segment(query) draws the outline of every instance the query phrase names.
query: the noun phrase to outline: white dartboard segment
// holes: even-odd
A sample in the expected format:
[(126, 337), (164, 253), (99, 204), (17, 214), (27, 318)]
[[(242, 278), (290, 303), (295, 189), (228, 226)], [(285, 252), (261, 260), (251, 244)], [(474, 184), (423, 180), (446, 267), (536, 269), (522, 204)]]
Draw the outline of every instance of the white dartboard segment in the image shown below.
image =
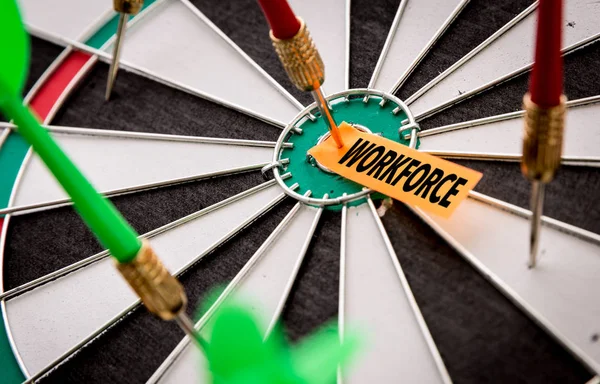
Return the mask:
[[(147, 76), (173, 84), (178, 84), (199, 94), (204, 94), (218, 102), (249, 113), (258, 117), (263, 116), (276, 121), (285, 126), (299, 111), (299, 107), (295, 105), (284, 95), (285, 91), (277, 86), (273, 79), (261, 71), (246, 57), (239, 52), (216, 27), (196, 9), (179, 0), (166, 0), (160, 7), (146, 15), (139, 23), (135, 23), (128, 31), (121, 58), (125, 65), (142, 72)], [(112, 53), (112, 45), (106, 49)]]
[[(137, 297), (118, 273), (111, 258), (106, 258), (7, 301), (6, 308), (8, 323), (16, 349), (29, 372), (34, 375), (65, 352), (108, 322), (136, 301)], [(242, 228), (249, 219), (267, 210), (284, 196), (277, 184), (270, 182), (268, 186), (243, 196), (213, 210), (209, 207), (200, 215), (193, 215), (186, 219), (181, 219), (181, 224), (152, 237), (151, 244), (168, 269), (174, 273), (187, 267), (205, 255)]]
[(343, 375), (343, 384), (376, 383), (392, 383), (400, 381), (408, 383), (449, 383), (450, 379), (426, 326), (392, 247), (371, 201), (369, 203), (347, 209), (342, 218), (342, 253), (340, 291), (340, 313), (344, 326), (361, 330), (364, 334), (366, 344), (363, 351), (347, 375)]
[(395, 19), (397, 26), (393, 25), (386, 43), (389, 47), (383, 50), (369, 88), (381, 90), (386, 92), (395, 93), (396, 85), (407, 77), (416, 64), (423, 58), (425, 54), (458, 13), (462, 10), (469, 0), (422, 0), (416, 1), (402, 0)]
[(233, 289), (232, 294), (238, 299), (251, 305), (255, 316), (263, 319), (268, 334), (279, 318), (312, 238), (323, 208), (318, 209), (298, 202), (296, 206), (297, 211), (291, 213), (285, 224), (273, 232), (272, 236), (264, 243), (238, 277), (239, 281)]
[(541, 231), (540, 250), (537, 266), (532, 270), (527, 267), (529, 251), (530, 212), (477, 193), (473, 193), (456, 210), (450, 219), (444, 219), (416, 210), (419, 215), (491, 281), (597, 373), (600, 372), (600, 343), (593, 337), (600, 332), (600, 308), (598, 304), (598, 277), (600, 273), (600, 236), (550, 219), (544, 219)]
[[(213, 306), (198, 323), (204, 327), (219, 304), (231, 296), (251, 305), (251, 309), (257, 317), (262, 320), (266, 336), (279, 318), (314, 232), (322, 211), (298, 202), (292, 210), (257, 251), (231, 283)], [(196, 346), (186, 338), (156, 372), (150, 382), (173, 383), (197, 383), (200, 376), (202, 382), (208, 382), (206, 371), (200, 373), (199, 362), (200, 354)], [(204, 335), (207, 340), (209, 335)]]
[(290, 0), (289, 2), (295, 13), (303, 18), (322, 58), (325, 66), (325, 81), (323, 86), (328, 94), (334, 93), (348, 89), (346, 74), (346, 55), (349, 48), (346, 34), (347, 30), (346, 19), (348, 0)]
[(211, 384), (212, 381), (209, 375), (209, 367), (206, 358), (199, 348), (186, 342), (185, 347), (181, 344), (177, 347), (184, 347), (177, 356), (171, 354), (165, 362), (171, 361), (169, 359), (175, 359), (170, 364), (166, 371), (159, 376), (155, 373), (146, 384), (163, 383), (186, 384), (184, 383), (205, 384)]
[[(455, 98), (468, 93), (497, 79), (520, 69), (533, 63), (536, 13), (534, 10), (494, 40), (493, 36), (487, 40), (490, 44), (478, 52), (463, 64), (457, 67), (452, 66), (424, 87), (434, 86), (415, 100), (414, 96), (419, 95), (421, 91), (410, 97), (406, 102), (417, 119), (426, 117), (431, 110)], [(584, 0), (571, 0), (565, 2), (565, 23), (573, 21), (573, 26), (564, 26), (563, 47), (568, 47), (592, 36), (600, 33), (600, 3)]]
[[(523, 119), (521, 114), (512, 113), (433, 129), (421, 132), (421, 140), (419, 150), (439, 154), (454, 154), (458, 157), (463, 155), (467, 157), (481, 155), (487, 158), (510, 159), (519, 159), (522, 152)], [(564, 133), (563, 156), (567, 161), (575, 159), (588, 160), (586, 165), (600, 167), (600, 156), (598, 156), (598, 148), (600, 144), (600, 103), (594, 103), (568, 108), (566, 116), (566, 128)]]
[(25, 23), (29, 28), (34, 29), (40, 32), (44, 35), (49, 35), (53, 37), (64, 38), (75, 40), (87, 37), (83, 35), (88, 33), (93, 25), (97, 25), (104, 20), (108, 21), (111, 16), (112, 2), (103, 0), (20, 0), (19, 2)]
[[(268, 163), (272, 155), (272, 146), (257, 145), (253, 142), (241, 140), (231, 140), (227, 143), (212, 138), (200, 138), (195, 142), (170, 140), (170, 135), (150, 135), (130, 133), (120, 136), (116, 131), (114, 136), (103, 135), (64, 133), (52, 133), (59, 144), (100, 192), (108, 192), (121, 189), (194, 176), (212, 176), (237, 172), (249, 169), (258, 169)], [(66, 199), (66, 194), (38, 156), (34, 154), (26, 165), (12, 206), (27, 206)]]

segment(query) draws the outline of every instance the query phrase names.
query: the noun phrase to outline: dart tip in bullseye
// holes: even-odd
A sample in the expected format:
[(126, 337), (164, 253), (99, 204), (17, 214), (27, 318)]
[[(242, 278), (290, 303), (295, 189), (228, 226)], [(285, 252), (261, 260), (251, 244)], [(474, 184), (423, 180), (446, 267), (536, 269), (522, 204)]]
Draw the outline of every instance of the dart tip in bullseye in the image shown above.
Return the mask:
[(535, 268), (537, 263), (537, 258), (539, 246), (542, 213), (543, 209), (544, 199), (545, 184), (540, 181), (533, 181), (532, 184), (531, 207), (532, 214), (531, 221), (530, 244), (530, 251), (528, 267), (531, 268)]
[(112, 60), (110, 66), (108, 74), (107, 86), (105, 96), (105, 100), (109, 101), (113, 90), (117, 74), (119, 67), (119, 60), (127, 22), (128, 15), (125, 13), (120, 13), (119, 18)]
[(330, 132), (332, 138), (335, 142), (338, 148), (342, 148), (344, 145), (339, 129), (331, 113), (329, 104), (323, 92), (321, 87), (317, 87), (316, 89), (311, 92), (319, 110)]

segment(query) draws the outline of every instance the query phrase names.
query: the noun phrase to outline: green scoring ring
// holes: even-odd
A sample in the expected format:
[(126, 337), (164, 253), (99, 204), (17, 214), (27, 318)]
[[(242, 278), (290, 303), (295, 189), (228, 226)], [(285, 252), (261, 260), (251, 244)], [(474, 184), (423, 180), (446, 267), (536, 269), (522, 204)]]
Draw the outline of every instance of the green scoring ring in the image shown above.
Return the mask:
[[(324, 171), (318, 167), (314, 160), (307, 156), (307, 151), (315, 145), (329, 130), (314, 103), (298, 115), (286, 128), (280, 137), (275, 151), (274, 162), (281, 162), (279, 166), (273, 169), (275, 177), (282, 186), (288, 195), (312, 205), (323, 206), (331, 210), (340, 210), (343, 204), (340, 200), (348, 198), (348, 206), (359, 205), (366, 202), (364, 187), (339, 175)], [(366, 127), (373, 133), (408, 146), (410, 140), (403, 138), (414, 129), (419, 129), (406, 105), (394, 96), (376, 91), (364, 89), (354, 89), (331, 95), (328, 99), (333, 116), (337, 123), (345, 122)], [(292, 176), (283, 180), (280, 175), (290, 172)], [(293, 144), (293, 147), (282, 148), (284, 142)], [(310, 189), (312, 198), (302, 197)], [(382, 199), (382, 195), (375, 193), (372, 197)], [(419, 143), (417, 138), (413, 146), (418, 149)], [(290, 189), (295, 184), (299, 186), (294, 190)], [(327, 202), (322, 201), (327, 193)], [(300, 128), (301, 132), (294, 132), (296, 128)]]

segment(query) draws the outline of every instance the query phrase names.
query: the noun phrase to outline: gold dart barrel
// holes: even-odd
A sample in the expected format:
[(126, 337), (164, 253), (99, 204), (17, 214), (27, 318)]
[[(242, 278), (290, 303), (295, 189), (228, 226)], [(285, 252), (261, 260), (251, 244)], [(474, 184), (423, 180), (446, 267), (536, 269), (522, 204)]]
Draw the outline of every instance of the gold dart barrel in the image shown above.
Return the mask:
[(334, 141), (339, 148), (343, 147), (343, 141), (340, 135), (339, 130), (330, 110), (324, 94), (321, 87), (325, 79), (324, 69), (324, 64), (315, 44), (308, 31), (304, 22), (301, 18), (297, 18), (300, 23), (300, 28), (294, 37), (287, 39), (279, 39), (274, 36), (272, 30), (269, 34), (276, 52), (292, 83), (301, 91), (310, 91), (322, 115)]
[(564, 123), (566, 108), (566, 98), (563, 94), (559, 105), (548, 108), (541, 108), (532, 102), (528, 92), (524, 97), (525, 121), (521, 167), (522, 172), (530, 181), (539, 181), (543, 183), (548, 183), (553, 179), (561, 161), (563, 142)]
[(185, 309), (187, 303), (187, 299), (182, 286), (178, 280), (172, 275), (168, 271), (154, 252), (148, 242), (144, 241), (142, 246), (138, 254), (134, 260), (128, 263), (116, 263), (116, 267), (129, 284), (141, 299), (144, 304), (149, 311), (164, 320), (172, 320)]
[(115, 11), (126, 14), (133, 15), (137, 14), (141, 9), (143, 5), (143, 0), (113, 0), (113, 7)]
[(296, 35), (289, 39), (282, 40), (275, 37), (271, 30), (270, 35), (274, 47), (287, 73), (291, 80), (297, 88), (303, 91), (312, 91), (318, 89), (323, 83), (325, 79), (324, 70), (324, 65), (320, 55), (309, 33), (303, 20), (299, 18), (301, 26)]

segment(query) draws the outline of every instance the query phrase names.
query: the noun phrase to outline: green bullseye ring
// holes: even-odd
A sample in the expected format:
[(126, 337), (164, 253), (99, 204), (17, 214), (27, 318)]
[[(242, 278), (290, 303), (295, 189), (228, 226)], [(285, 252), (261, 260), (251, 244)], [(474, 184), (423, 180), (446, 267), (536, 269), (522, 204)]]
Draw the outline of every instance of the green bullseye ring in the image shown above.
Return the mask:
[[(344, 194), (351, 195), (361, 192), (364, 187), (339, 175), (322, 170), (312, 161), (307, 157), (308, 150), (317, 144), (320, 138), (329, 132), (327, 127), (316, 106), (312, 105), (297, 116), (284, 132), (279, 141), (293, 144), (293, 148), (283, 148), (277, 157), (278, 160), (290, 160), (279, 168), (279, 174), (290, 172), (292, 176), (282, 181), (288, 188), (297, 183), (298, 187), (294, 192), (301, 196), (310, 190), (312, 198), (322, 198), (326, 193), (329, 199), (341, 198)], [(328, 98), (334, 118), (338, 124), (342, 122), (365, 127), (375, 135), (381, 136), (408, 146), (410, 141), (403, 137), (410, 133), (414, 124), (414, 120), (408, 108), (398, 99), (394, 96), (375, 91), (363, 89), (355, 89), (333, 95)], [(367, 200), (363, 197), (346, 203), (350, 206), (363, 204)], [(327, 210), (341, 210), (342, 203), (326, 205)], [(300, 128), (302, 133), (294, 133), (292, 127)], [(380, 194), (373, 194), (372, 198), (382, 198)], [(309, 117), (311, 113), (317, 118), (313, 121)], [(420, 145), (417, 139), (416, 148)], [(364, 100), (368, 94), (368, 100)]]

